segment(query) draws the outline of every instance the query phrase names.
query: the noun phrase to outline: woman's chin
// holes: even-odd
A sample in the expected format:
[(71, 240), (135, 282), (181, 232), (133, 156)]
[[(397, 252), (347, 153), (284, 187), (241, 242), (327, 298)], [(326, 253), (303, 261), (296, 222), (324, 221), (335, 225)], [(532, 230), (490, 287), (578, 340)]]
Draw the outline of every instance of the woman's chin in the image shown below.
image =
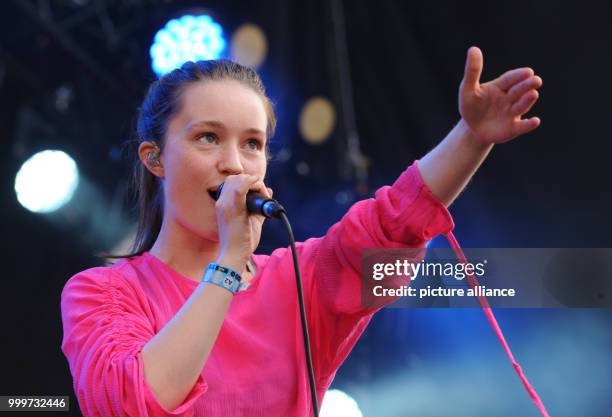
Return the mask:
[(215, 232), (210, 232), (204, 235), (204, 239), (208, 240), (215, 243), (219, 243), (219, 235), (217, 231), (213, 231)]
[(208, 230), (195, 229), (191, 229), (191, 233), (193, 234), (195, 238), (201, 239), (201, 240), (216, 244), (219, 243), (219, 236), (218, 231)]

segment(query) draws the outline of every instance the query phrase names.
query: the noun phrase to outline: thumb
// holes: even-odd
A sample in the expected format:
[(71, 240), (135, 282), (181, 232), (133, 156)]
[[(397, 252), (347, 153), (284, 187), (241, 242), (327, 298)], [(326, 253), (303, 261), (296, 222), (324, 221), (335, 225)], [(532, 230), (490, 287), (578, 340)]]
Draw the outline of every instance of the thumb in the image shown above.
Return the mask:
[(477, 47), (472, 47), (468, 49), (465, 67), (463, 83), (464, 88), (474, 89), (478, 86), (480, 77), (482, 72), (483, 64), (483, 56), (481, 50)]

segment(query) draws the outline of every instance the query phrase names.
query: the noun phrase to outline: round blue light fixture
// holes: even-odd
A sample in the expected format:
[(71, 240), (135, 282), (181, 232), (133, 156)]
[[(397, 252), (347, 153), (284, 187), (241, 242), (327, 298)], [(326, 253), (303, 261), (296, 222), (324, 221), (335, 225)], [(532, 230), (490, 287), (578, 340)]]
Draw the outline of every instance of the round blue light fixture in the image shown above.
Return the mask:
[(150, 53), (152, 60), (152, 69), (159, 77), (189, 61), (207, 60), (220, 58), (226, 46), (222, 27), (208, 15), (185, 15), (177, 19), (170, 20), (155, 36), (153, 44), (150, 49)]

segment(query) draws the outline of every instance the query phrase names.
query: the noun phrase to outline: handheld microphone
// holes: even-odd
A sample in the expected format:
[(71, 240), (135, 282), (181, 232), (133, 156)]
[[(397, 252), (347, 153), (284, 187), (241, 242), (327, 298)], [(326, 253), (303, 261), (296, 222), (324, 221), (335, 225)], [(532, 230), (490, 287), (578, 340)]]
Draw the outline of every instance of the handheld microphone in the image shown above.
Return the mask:
[[(275, 199), (269, 198), (255, 191), (249, 191), (246, 196), (246, 201), (247, 211), (250, 213), (263, 215), (267, 218), (279, 218), (281, 214), (286, 212), (283, 206), (277, 201)], [(216, 201), (221, 194), (224, 184), (223, 182), (214, 193), (211, 193), (212, 198)]]

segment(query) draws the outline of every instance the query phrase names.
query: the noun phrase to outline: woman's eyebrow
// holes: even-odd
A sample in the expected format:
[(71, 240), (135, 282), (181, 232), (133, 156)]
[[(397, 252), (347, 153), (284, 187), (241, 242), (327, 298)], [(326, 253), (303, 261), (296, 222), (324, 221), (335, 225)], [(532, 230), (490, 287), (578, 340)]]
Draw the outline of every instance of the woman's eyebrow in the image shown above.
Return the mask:
[(246, 133), (255, 134), (264, 135), (265, 137), (265, 132), (262, 131), (262, 130), (254, 128), (249, 128), (244, 131)]
[(196, 121), (198, 122), (189, 123), (185, 129), (186, 132), (198, 127), (211, 127), (219, 129), (224, 130), (227, 128), (225, 126), (222, 122), (218, 121)]
[[(216, 128), (222, 130), (227, 130), (227, 128), (221, 121), (199, 121), (188, 124), (185, 130), (186, 133), (194, 128), (201, 127), (209, 127)], [(265, 135), (265, 132), (259, 129), (253, 128), (244, 129), (244, 133), (255, 134)]]

